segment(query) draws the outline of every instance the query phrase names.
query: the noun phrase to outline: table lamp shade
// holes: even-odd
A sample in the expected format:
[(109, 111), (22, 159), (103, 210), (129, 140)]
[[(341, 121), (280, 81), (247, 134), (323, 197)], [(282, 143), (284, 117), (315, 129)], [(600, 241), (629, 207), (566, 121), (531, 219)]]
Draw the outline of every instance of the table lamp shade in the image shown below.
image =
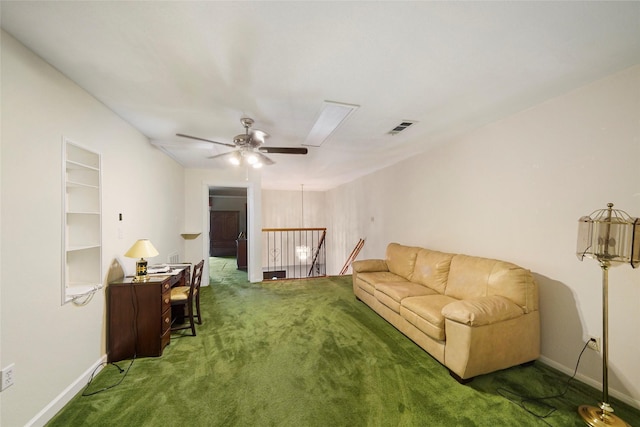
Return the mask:
[(139, 239), (125, 254), (125, 256), (131, 258), (140, 258), (136, 263), (136, 278), (139, 279), (147, 277), (147, 262), (143, 257), (154, 257), (160, 254), (153, 245), (148, 239)]
[(135, 258), (154, 257), (160, 254), (153, 245), (148, 239), (139, 239), (125, 254), (125, 256), (131, 258)]

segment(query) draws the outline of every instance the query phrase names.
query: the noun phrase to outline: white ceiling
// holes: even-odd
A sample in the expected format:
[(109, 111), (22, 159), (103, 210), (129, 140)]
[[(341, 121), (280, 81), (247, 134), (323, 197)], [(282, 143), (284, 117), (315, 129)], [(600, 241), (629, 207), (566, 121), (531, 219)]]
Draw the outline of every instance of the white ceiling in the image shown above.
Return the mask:
[[(262, 169), (264, 188), (279, 189), (328, 189), (427, 150), (460, 134), (640, 62), (640, 2), (410, 2), (388, 1), (362, 2), (241, 2), (1, 1), (1, 27), (100, 100), (188, 168), (229, 168), (224, 161), (204, 158), (230, 149), (176, 137), (179, 132), (228, 143), (243, 130), (238, 119), (246, 115), (255, 119), (255, 127), (270, 133), (266, 146), (300, 146), (311, 129), (324, 99), (361, 106), (321, 147), (310, 147), (308, 156), (270, 154), (276, 164)], [(404, 119), (418, 122), (400, 135), (392, 136), (387, 133)]]

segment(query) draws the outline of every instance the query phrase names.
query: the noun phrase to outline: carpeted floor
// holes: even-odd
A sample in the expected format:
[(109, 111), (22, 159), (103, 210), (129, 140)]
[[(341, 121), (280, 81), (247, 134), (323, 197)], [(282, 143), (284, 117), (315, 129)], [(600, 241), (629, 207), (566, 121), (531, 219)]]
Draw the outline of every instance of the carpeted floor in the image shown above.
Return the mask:
[(220, 284), (227, 284), (244, 283), (248, 282), (248, 276), (246, 271), (240, 270), (237, 269), (237, 261), (235, 257), (209, 257), (209, 282), (211, 285)]
[[(600, 392), (577, 382), (570, 383), (566, 395), (546, 400), (556, 409), (546, 419), (538, 418), (503, 396), (508, 390), (534, 397), (561, 394), (569, 377), (539, 363), (529, 367), (517, 367), (477, 378), (466, 386), (458, 384), (441, 365), (353, 296), (350, 276), (294, 281), (272, 281), (256, 284), (247, 283), (246, 273), (235, 270), (234, 258), (213, 262), (211, 286), (202, 289), (203, 324), (197, 327), (198, 337), (174, 335), (161, 358), (136, 359), (126, 375), (111, 365), (105, 368), (86, 391), (94, 392), (122, 379), (118, 386), (91, 396), (77, 396), (50, 422), (50, 426), (424, 426), (583, 426), (576, 411), (579, 404), (596, 404), (601, 396)], [(640, 426), (640, 411), (613, 400), (616, 413), (632, 425)], [(549, 413), (550, 409), (530, 402), (529, 408), (539, 414)], [(126, 361), (119, 364), (124, 370), (130, 363)]]

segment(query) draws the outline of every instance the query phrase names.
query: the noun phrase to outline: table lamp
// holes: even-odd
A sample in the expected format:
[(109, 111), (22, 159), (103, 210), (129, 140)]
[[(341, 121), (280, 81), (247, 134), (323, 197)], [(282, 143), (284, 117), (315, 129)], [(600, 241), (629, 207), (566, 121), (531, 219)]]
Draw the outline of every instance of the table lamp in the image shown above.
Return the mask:
[(154, 257), (160, 254), (148, 239), (139, 239), (125, 254), (125, 256), (131, 258), (140, 258), (136, 262), (136, 275), (133, 281), (144, 281), (148, 280), (147, 271), (147, 262), (143, 257)]
[(589, 426), (629, 426), (625, 421), (613, 414), (613, 409), (609, 403), (608, 391), (608, 271), (610, 267), (627, 263), (636, 269), (640, 264), (640, 218), (632, 218), (624, 211), (613, 209), (613, 203), (609, 203), (607, 209), (598, 210), (587, 216), (581, 217), (579, 221), (577, 255), (581, 261), (586, 257), (594, 259), (598, 261), (602, 270), (602, 314), (603, 328), (602, 332), (603, 392), (603, 399), (598, 407), (586, 405), (581, 405), (577, 411)]

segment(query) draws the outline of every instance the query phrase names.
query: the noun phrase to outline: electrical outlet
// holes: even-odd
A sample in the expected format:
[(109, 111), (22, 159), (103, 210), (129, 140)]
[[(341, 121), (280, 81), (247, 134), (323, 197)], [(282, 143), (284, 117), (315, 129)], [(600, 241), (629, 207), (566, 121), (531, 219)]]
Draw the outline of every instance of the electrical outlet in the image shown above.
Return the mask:
[(600, 338), (598, 337), (590, 337), (588, 342), (587, 344), (589, 348), (595, 351), (600, 352)]
[(0, 391), (3, 391), (9, 387), (14, 384), (14, 364), (12, 364), (2, 369), (1, 374)]

